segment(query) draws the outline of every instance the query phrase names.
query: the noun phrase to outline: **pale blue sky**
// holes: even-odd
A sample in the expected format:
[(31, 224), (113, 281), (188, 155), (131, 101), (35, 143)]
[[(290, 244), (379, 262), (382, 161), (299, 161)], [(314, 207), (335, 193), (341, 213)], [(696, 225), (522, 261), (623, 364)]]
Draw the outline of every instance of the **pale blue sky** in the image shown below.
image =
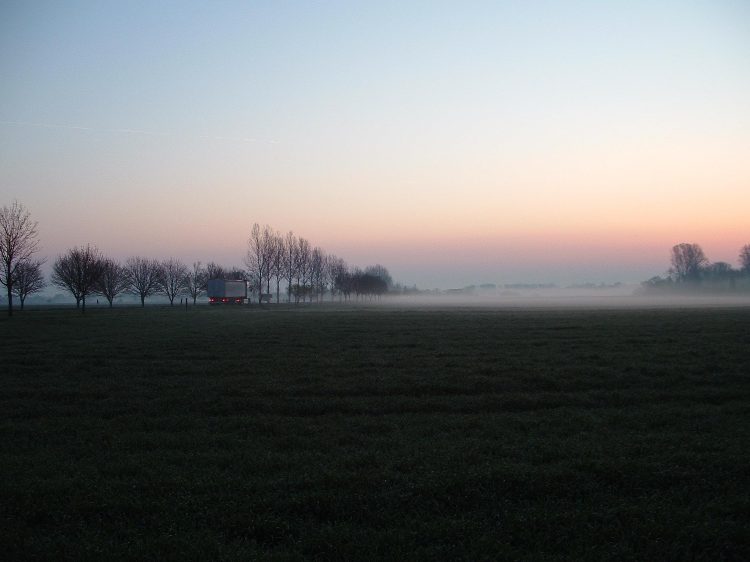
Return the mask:
[[(703, 243), (711, 258), (731, 261), (750, 236), (736, 210), (750, 202), (750, 166), (743, 160), (750, 150), (750, 2), (434, 2), (0, 2), (0, 203), (19, 198), (40, 222), (44, 248), (52, 256), (75, 244), (92, 242), (120, 258), (135, 253), (240, 263), (248, 226), (257, 221), (300, 233), (354, 263), (384, 262), (402, 281), (430, 286), (490, 281), (632, 280), (665, 270), (669, 244), (687, 240)], [(578, 273), (537, 247), (544, 236), (555, 236), (577, 261)], [(631, 256), (626, 265), (606, 261), (603, 250), (581, 242), (594, 236)], [(467, 252), (477, 260), (459, 276), (449, 265)], [(216, 255), (215, 237), (234, 241)]]

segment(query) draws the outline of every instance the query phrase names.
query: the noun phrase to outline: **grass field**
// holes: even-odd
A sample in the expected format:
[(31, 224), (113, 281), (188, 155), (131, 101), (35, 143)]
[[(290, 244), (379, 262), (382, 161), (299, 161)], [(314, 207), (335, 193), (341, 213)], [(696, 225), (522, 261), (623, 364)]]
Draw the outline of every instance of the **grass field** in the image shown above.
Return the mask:
[(533, 310), (338, 308), (160, 308), (89, 309), (85, 316), (70, 310), (31, 310), (0, 320), (0, 354), (2, 358), (0, 495), (1, 549), (6, 559), (400, 559), (746, 559), (750, 553), (750, 309)]

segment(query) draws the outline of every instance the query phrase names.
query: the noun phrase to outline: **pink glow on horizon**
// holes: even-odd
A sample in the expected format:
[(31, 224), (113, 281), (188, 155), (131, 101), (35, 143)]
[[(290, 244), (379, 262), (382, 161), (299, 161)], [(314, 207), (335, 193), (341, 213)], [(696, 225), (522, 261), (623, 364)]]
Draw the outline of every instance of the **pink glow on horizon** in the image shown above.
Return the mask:
[[(499, 270), (546, 265), (552, 268), (597, 267), (606, 270), (611, 266), (647, 269), (654, 275), (663, 273), (669, 267), (669, 248), (678, 242), (700, 243), (711, 261), (725, 261), (736, 265), (739, 248), (750, 240), (746, 225), (740, 208), (728, 215), (696, 219), (697, 211), (682, 217), (661, 217), (660, 221), (655, 220), (657, 213), (646, 208), (641, 215), (619, 216), (616, 221), (569, 210), (567, 215), (553, 218), (548, 214), (493, 222), (477, 208), (478, 219), (472, 222), (468, 218), (468, 209), (459, 209), (461, 217), (442, 223), (433, 215), (406, 223), (405, 212), (399, 211), (393, 221), (378, 220), (373, 216), (360, 222), (359, 216), (333, 216), (331, 211), (319, 220), (309, 217), (293, 232), (359, 266), (377, 262), (393, 268), (443, 267), (447, 270), (457, 264)], [(157, 209), (145, 213), (135, 205), (127, 211), (112, 217), (99, 214), (60, 224), (43, 215), (39, 217), (44, 254), (53, 258), (70, 246), (91, 242), (119, 260), (135, 254), (158, 258), (177, 257), (189, 263), (199, 260), (241, 266), (246, 249), (246, 241), (252, 222), (250, 209), (223, 208), (197, 213), (177, 207), (170, 215), (160, 215)], [(283, 233), (287, 230), (279, 217), (268, 214), (268, 222)]]
[[(415, 272), (421, 264), (434, 270), (460, 263), (467, 269), (473, 264), (484, 271), (547, 266), (563, 272), (578, 266), (587, 271), (633, 268), (636, 276), (661, 274), (669, 267), (669, 248), (679, 242), (698, 242), (711, 260), (736, 264), (739, 248), (750, 241), (747, 217), (750, 201), (750, 168), (743, 140), (706, 143), (690, 136), (671, 142), (650, 142), (647, 146), (629, 141), (603, 147), (559, 146), (557, 152), (529, 153), (515, 160), (483, 158), (474, 165), (457, 157), (455, 162), (440, 163), (407, 181), (374, 169), (371, 176), (278, 177), (273, 186), (236, 177), (192, 177), (181, 183), (177, 175), (153, 192), (147, 185), (90, 198), (84, 206), (77, 198), (62, 198), (51, 209), (44, 199), (25, 201), (40, 224), (45, 255), (53, 257), (75, 244), (92, 243), (119, 260), (135, 254), (158, 258), (177, 257), (187, 262), (199, 260), (241, 266), (252, 223), (268, 224), (283, 233), (289, 230), (358, 266), (377, 262)], [(223, 201), (213, 194), (227, 194)]]

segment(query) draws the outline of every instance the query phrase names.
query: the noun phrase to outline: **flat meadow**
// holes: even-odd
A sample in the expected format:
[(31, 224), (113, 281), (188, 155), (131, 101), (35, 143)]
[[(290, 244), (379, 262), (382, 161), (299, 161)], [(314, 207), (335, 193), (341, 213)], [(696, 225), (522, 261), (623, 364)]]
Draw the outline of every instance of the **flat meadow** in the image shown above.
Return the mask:
[(272, 305), (264, 307), (91, 308), (83, 315), (72, 309), (33, 309), (0, 319), (1, 380), (0, 549), (6, 559), (396, 560), (601, 559), (671, 559), (744, 560), (750, 553), (750, 307), (540, 309)]

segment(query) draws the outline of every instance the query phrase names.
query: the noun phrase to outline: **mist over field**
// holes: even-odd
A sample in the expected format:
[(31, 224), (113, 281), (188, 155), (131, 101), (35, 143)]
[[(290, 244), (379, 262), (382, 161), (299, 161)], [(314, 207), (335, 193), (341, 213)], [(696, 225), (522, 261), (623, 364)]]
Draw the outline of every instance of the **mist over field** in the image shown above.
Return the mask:
[(623, 285), (622, 289), (609, 291), (605, 290), (581, 290), (559, 289), (520, 291), (509, 294), (495, 294), (464, 295), (448, 294), (389, 297), (376, 303), (385, 306), (432, 307), (520, 308), (630, 308), (634, 309), (655, 308), (703, 308), (746, 307), (750, 306), (750, 295), (648, 295), (640, 294), (637, 287)]
[[(536, 289), (501, 289), (468, 291), (464, 289), (424, 291), (418, 294), (393, 294), (375, 298), (364, 298), (345, 303), (349, 306), (418, 308), (423, 307), (440, 308), (444, 307), (491, 308), (630, 308), (634, 309), (655, 308), (705, 308), (750, 307), (750, 294), (645, 294), (640, 285), (623, 285), (617, 287), (597, 288), (564, 288), (552, 287)], [(75, 301), (71, 296), (50, 290), (28, 298), (27, 306), (75, 306)], [(296, 306), (322, 306), (326, 308), (342, 306), (342, 298), (326, 296), (320, 303), (302, 303)], [(136, 295), (123, 295), (114, 302), (116, 306), (137, 306), (139, 302)], [(164, 306), (170, 303), (165, 296), (150, 297), (149, 305)], [(108, 306), (104, 297), (92, 301), (88, 306)], [(272, 308), (276, 306), (286, 307), (287, 303), (283, 302), (279, 305), (272, 303), (263, 306)], [(204, 304), (208, 301), (204, 295), (198, 298), (198, 304)], [(0, 296), (0, 305), (6, 302)]]

